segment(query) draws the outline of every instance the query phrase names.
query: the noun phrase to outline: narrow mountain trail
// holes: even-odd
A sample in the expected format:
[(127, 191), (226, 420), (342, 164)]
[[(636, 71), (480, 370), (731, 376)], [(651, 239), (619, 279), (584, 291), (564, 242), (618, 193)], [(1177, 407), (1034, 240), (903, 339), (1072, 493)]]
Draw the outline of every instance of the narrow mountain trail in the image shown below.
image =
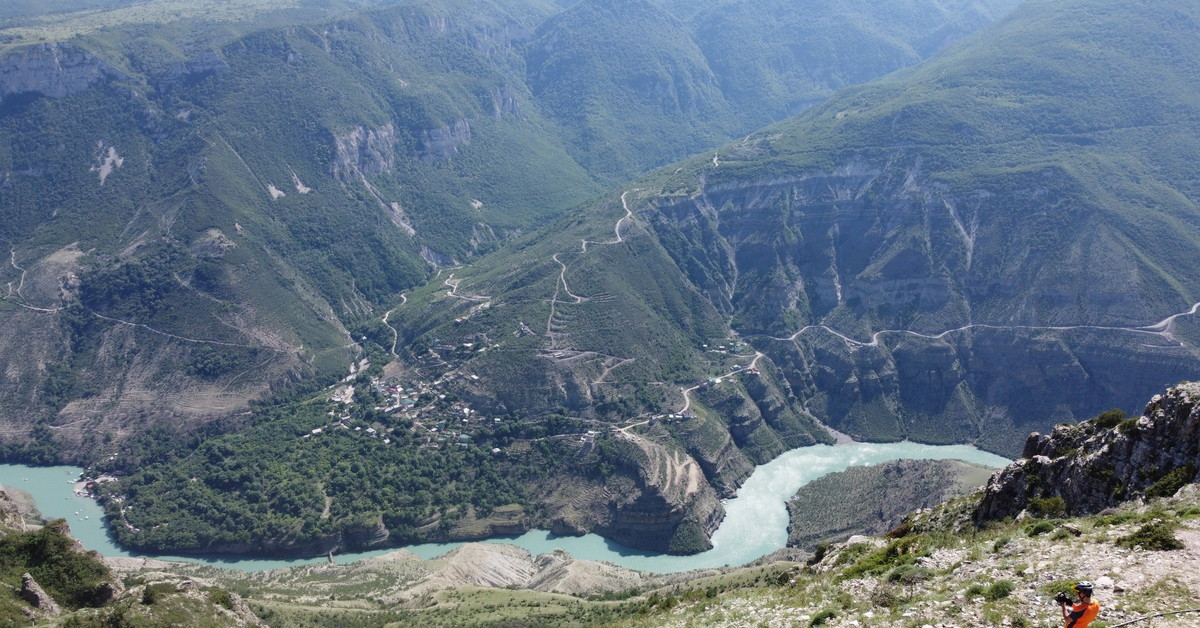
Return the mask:
[(552, 259), (561, 266), (555, 291), (550, 301), (550, 312), (548, 316), (546, 328), (546, 335), (550, 342), (550, 350), (557, 350), (561, 349), (558, 342), (561, 335), (556, 329), (554, 320), (558, 312), (556, 306), (560, 303), (559, 296), (562, 292), (574, 300), (574, 304), (584, 303), (586, 299), (572, 293), (567, 284), (566, 279), (567, 265), (558, 259), (558, 254), (553, 254)]
[[(559, 258), (559, 253), (552, 255), (552, 260), (561, 267), (555, 286), (555, 290), (549, 301), (550, 307), (545, 326), (544, 334), (548, 341), (548, 351), (553, 352), (566, 350), (561, 345), (561, 340), (564, 333), (556, 323), (559, 304), (583, 304), (591, 298), (578, 295), (571, 291), (567, 279), (568, 265)], [(626, 220), (632, 220), (633, 214), (627, 199), (628, 194), (638, 190), (627, 190), (621, 194), (621, 201), (625, 214), (618, 219), (614, 227), (614, 238), (606, 241), (593, 241), (581, 238), (581, 252), (587, 253), (589, 244), (609, 245), (623, 243), (622, 226)], [(460, 296), (457, 291), (462, 280), (457, 278), (452, 274), (442, 283), (451, 289), (446, 293), (451, 297), (482, 302), (468, 312), (467, 317), (490, 305), (491, 296)], [(597, 381), (602, 382), (609, 372), (622, 364), (618, 364), (606, 369), (604, 373)], [(622, 359), (615, 356), (608, 356), (614, 359)], [(624, 359), (626, 364), (633, 359)]]
[(687, 497), (699, 491), (703, 478), (703, 473), (698, 463), (688, 454), (678, 451), (670, 452), (662, 445), (630, 432), (631, 428), (648, 424), (650, 419), (613, 429), (616, 436), (628, 440), (639, 447), (646, 455), (649, 462), (648, 467), (653, 471), (646, 474), (650, 483), (659, 485), (664, 493), (671, 494), (680, 492)]
[(290, 347), (283, 349), (262, 345), (251, 345), (212, 340), (190, 338), (155, 329), (145, 324), (131, 322), (106, 316), (92, 310), (87, 310), (93, 315), (100, 319), (126, 326), (144, 329), (152, 333), (180, 341), (198, 344), (204, 344), (251, 349), (263, 349), (279, 353), (299, 352), (300, 348)]
[[(385, 313), (381, 320), (382, 323), (392, 331), (393, 339), (389, 352), (394, 357), (399, 357), (395, 350), (398, 343), (398, 330), (388, 322), (389, 316), (398, 308), (392, 308)], [(403, 292), (400, 296), (402, 302), (399, 307), (406, 305), (407, 301), (407, 297)]]
[(27, 270), (19, 266), (16, 261), (15, 248), (10, 248), (10, 265), (21, 273), (18, 284), (14, 290), (11, 281), (7, 285), (8, 293), (4, 299), (7, 300), (15, 294), (19, 301), (10, 301), (15, 305), (30, 310), (45, 313), (55, 313), (62, 311), (63, 307), (47, 308), (37, 307), (24, 302), (28, 301), (22, 293), (24, 286)]
[(1141, 329), (1157, 332), (1166, 338), (1179, 342), (1173, 333), (1176, 320), (1181, 317), (1195, 315), (1200, 309), (1200, 303), (1195, 303), (1191, 309), (1185, 312), (1173, 315), (1153, 325), (1148, 326)]
[(567, 265), (558, 259), (558, 254), (553, 254), (552, 259), (561, 266), (559, 277), (559, 281), (563, 291), (566, 295), (574, 299), (576, 304), (581, 303), (587, 300), (586, 298), (573, 294), (568, 287), (566, 279)]
[[(16, 295), (20, 298), (24, 298), (21, 292), (23, 288), (27, 271), (21, 267), (16, 263), (15, 248), (10, 248), (10, 265), (21, 273), (18, 285), (15, 290)], [(10, 282), (9, 285), (10, 296), (13, 290)]]
[(606, 361), (606, 366), (602, 374), (590, 383), (591, 387), (607, 383), (605, 380), (612, 371), (635, 361), (635, 358), (625, 358), (623, 359), (610, 356)]
[(457, 294), (458, 288), (463, 279), (456, 279), (453, 273), (442, 283), (450, 288), (447, 294), (449, 297), (478, 302), (478, 304), (470, 309), (464, 318), (469, 318), (479, 311), (491, 306), (492, 297), (486, 295), (466, 296)]
[[(553, 295), (550, 300), (550, 311), (547, 318), (545, 335), (549, 343), (548, 351), (554, 352), (564, 350), (560, 343), (564, 333), (555, 323), (559, 303), (580, 304), (588, 301), (590, 297), (582, 297), (571, 292), (566, 277), (568, 265), (559, 258), (559, 253), (552, 255), (552, 260), (560, 266), (560, 271)], [(627, 195), (639, 189), (625, 190), (620, 197), (625, 214), (614, 224), (614, 239), (605, 241), (593, 241), (581, 238), (581, 253), (587, 253), (589, 244), (612, 245), (624, 242), (622, 227), (625, 221), (633, 219), (633, 214), (628, 204)], [(613, 369), (633, 361), (633, 358), (620, 358), (616, 356), (607, 357), (623, 361), (615, 365), (608, 366), (600, 377), (593, 384), (601, 383)], [(560, 299), (560, 295), (564, 295), (573, 301), (565, 301)]]
[[(713, 378), (717, 384), (722, 382), (731, 377), (742, 374), (742, 373), (756, 368), (760, 359), (764, 357), (764, 353), (756, 352), (752, 360), (748, 365), (737, 371), (735, 371)], [(689, 394), (704, 385), (703, 383), (686, 389), (681, 389), (684, 399), (684, 406), (677, 414), (684, 414), (690, 410), (692, 402)]]
[(632, 212), (627, 203), (627, 195), (631, 192), (637, 192), (641, 189), (631, 189), (623, 192), (621, 196), (621, 202), (626, 214), (617, 221), (614, 228), (615, 236), (615, 240), (603, 241), (591, 241), (584, 239), (581, 240), (581, 244), (582, 252), (587, 252), (588, 244), (594, 244), (609, 245), (622, 243), (624, 241), (621, 232), (622, 223), (626, 220), (632, 220), (633, 216)]
[[(556, 351), (560, 350), (559, 341), (560, 334), (556, 331), (554, 322), (557, 313), (558, 298), (564, 282), (560, 281), (555, 284), (555, 290), (550, 300), (550, 309), (547, 317), (545, 335), (549, 344), (549, 351)], [(565, 273), (566, 269), (564, 264), (562, 272)]]
[(787, 337), (771, 337), (776, 340), (793, 341), (812, 330), (823, 330), (841, 339), (853, 348), (870, 347), (878, 346), (881, 337), (885, 335), (900, 334), (935, 340), (942, 339), (949, 335), (974, 329), (1047, 331), (1092, 330), (1099, 331), (1113, 331), (1158, 336), (1176, 343), (1183, 345), (1173, 334), (1175, 321), (1180, 317), (1194, 315), (1200, 310), (1200, 302), (1188, 310), (1171, 316), (1155, 324), (1141, 327), (1100, 326), (1092, 325), (1048, 326), (1020, 325), (970, 324), (935, 334), (926, 334), (909, 330), (897, 329), (880, 330), (872, 334), (870, 341), (866, 342), (854, 339), (824, 324), (809, 325)]
[(650, 418), (621, 427), (617, 428), (614, 431), (623, 436), (631, 440), (636, 441), (640, 439), (641, 437), (628, 431), (632, 428), (648, 424), (650, 420)]

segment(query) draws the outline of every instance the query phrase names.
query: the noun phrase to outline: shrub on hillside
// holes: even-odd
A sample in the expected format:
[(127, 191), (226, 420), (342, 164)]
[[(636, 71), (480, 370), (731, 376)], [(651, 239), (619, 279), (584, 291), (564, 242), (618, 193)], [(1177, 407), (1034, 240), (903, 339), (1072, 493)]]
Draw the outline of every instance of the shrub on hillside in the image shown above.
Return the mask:
[(1137, 426), (1138, 418), (1128, 418), (1123, 420), (1117, 425), (1117, 429), (1124, 434), (1128, 434), (1136, 430)]
[(143, 591), (141, 602), (144, 605), (154, 605), (163, 599), (168, 595), (175, 592), (176, 588), (174, 584), (169, 582), (161, 582), (146, 585)]
[(96, 552), (83, 552), (76, 549), (74, 540), (67, 535), (68, 530), (66, 522), (60, 519), (51, 522), (37, 531), (11, 533), (0, 539), (0, 574), (19, 582), (21, 573), (28, 571), (43, 589), (61, 604), (69, 608), (100, 605), (105, 601), (102, 586), (110, 576), (109, 571)]
[(1093, 419), (1093, 423), (1099, 428), (1110, 429), (1115, 427), (1123, 421), (1126, 417), (1125, 412), (1119, 409), (1113, 409), (1102, 413)]
[(1172, 497), (1180, 488), (1196, 479), (1197, 469), (1195, 463), (1189, 463), (1183, 466), (1175, 468), (1146, 489), (1145, 493), (1147, 497)]
[(1185, 546), (1174, 535), (1178, 524), (1160, 520), (1145, 524), (1135, 532), (1120, 538), (1115, 542), (1119, 546), (1128, 548), (1141, 547), (1146, 550), (1161, 551), (1177, 550)]
[(1057, 527), (1057, 522), (1050, 520), (1041, 520), (1043, 521), (1038, 521), (1026, 527), (1025, 531), (1028, 536), (1032, 537), (1051, 532)]
[(1064, 499), (1060, 497), (1050, 497), (1046, 498), (1034, 498), (1029, 500), (1028, 507), (1029, 513), (1035, 517), (1044, 518), (1063, 517), (1066, 513), (1066, 504)]
[(1008, 597), (1016, 588), (1014, 583), (1009, 580), (999, 580), (987, 588), (984, 592), (983, 597), (989, 601), (996, 601)]

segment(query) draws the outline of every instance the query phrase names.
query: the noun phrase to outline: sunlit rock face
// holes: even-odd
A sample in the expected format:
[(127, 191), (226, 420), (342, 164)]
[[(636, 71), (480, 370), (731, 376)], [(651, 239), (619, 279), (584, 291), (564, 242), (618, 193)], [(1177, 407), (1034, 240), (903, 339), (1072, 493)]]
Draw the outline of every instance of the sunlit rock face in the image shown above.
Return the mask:
[(1077, 425), (1060, 425), (1049, 435), (1032, 434), (1026, 443), (1021, 459), (992, 478), (975, 516), (980, 521), (1003, 518), (1021, 512), (1035, 499), (1062, 499), (1066, 514), (1075, 515), (1093, 513), (1140, 496), (1163, 496), (1184, 483), (1195, 481), (1200, 463), (1200, 383), (1183, 383), (1152, 399), (1141, 416), (1107, 424), (1094, 421)]
[(31, 94), (54, 98), (62, 98), (82, 91), (99, 84), (124, 77), (122, 73), (93, 55), (69, 44), (54, 43), (33, 46), (5, 56), (0, 63), (0, 105), (14, 95)]

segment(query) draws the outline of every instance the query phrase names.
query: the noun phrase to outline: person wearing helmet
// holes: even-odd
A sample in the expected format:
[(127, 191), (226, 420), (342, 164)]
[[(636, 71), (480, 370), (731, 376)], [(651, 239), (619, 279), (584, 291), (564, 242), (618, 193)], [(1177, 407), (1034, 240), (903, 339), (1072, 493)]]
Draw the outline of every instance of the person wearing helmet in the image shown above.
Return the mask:
[(1092, 583), (1088, 581), (1080, 581), (1072, 587), (1078, 599), (1068, 610), (1069, 597), (1064, 595), (1056, 598), (1059, 602), (1064, 621), (1064, 628), (1086, 628), (1098, 615), (1100, 608), (1100, 604), (1092, 599), (1093, 587)]

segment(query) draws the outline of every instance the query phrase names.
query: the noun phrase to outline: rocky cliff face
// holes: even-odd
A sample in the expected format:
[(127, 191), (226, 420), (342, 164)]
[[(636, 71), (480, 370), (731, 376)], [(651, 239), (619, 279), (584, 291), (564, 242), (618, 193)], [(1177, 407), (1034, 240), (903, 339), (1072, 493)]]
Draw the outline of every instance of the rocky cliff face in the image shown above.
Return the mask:
[(881, 535), (895, 528), (915, 509), (928, 508), (951, 498), (967, 494), (978, 489), (991, 473), (989, 469), (953, 460), (901, 460), (871, 467), (855, 467), (819, 478), (801, 488), (788, 502), (789, 517), (788, 546), (812, 551), (820, 542), (838, 542), (856, 534)]
[[(647, 220), (677, 265), (717, 309), (732, 316), (733, 326), (780, 366), (801, 407), (837, 429), (865, 439), (910, 439), (932, 442), (977, 442), (983, 447), (1015, 456), (1021, 439), (1040, 422), (1078, 420), (1112, 407), (1135, 408), (1153, 391), (1196, 372), (1197, 356), (1191, 339), (1152, 325), (1170, 311), (1154, 311), (1138, 291), (1114, 289), (1145, 276), (1122, 250), (1034, 248), (1018, 256), (1008, 253), (1010, 238), (1034, 240), (1043, 231), (1068, 232), (1038, 216), (1015, 227), (1005, 215), (1009, 208), (1068, 203), (1073, 185), (1062, 173), (1041, 170), (1002, 180), (975, 179), (972, 189), (951, 187), (937, 180), (921, 156), (899, 151), (852, 154), (831, 165), (782, 173), (721, 175), (722, 164), (691, 195), (665, 194), (638, 216)], [(1078, 276), (1052, 278), (1046, 267), (1103, 267), (1124, 278), (1113, 282), (1089, 281), (1077, 290)], [(766, 148), (749, 142), (717, 160), (749, 160)], [(1176, 306), (1181, 314), (1191, 305), (1182, 300)]]
[(341, 182), (346, 183), (359, 177), (376, 175), (389, 172), (394, 168), (396, 161), (395, 145), (397, 141), (395, 126), (389, 123), (376, 128), (356, 127), (347, 132), (334, 136), (335, 158), (331, 167), (333, 176)]
[(633, 434), (622, 434), (605, 458), (620, 466), (598, 483), (595, 478), (556, 476), (547, 488), (548, 525), (553, 532), (560, 534), (579, 534), (595, 532), (630, 547), (679, 554), (691, 554), (711, 548), (709, 537), (725, 514), (716, 493), (707, 481), (699, 463), (686, 453), (670, 450), (659, 444)]
[(36, 94), (53, 98), (62, 98), (85, 90), (98, 84), (122, 78), (122, 73), (93, 55), (69, 44), (55, 43), (34, 46), (22, 49), (0, 60), (0, 104), (19, 94)]
[(201, 79), (208, 75), (228, 70), (229, 66), (216, 51), (208, 50), (189, 60), (173, 64), (155, 80), (156, 88), (165, 91), (178, 84)]
[(0, 489), (0, 527), (4, 527), (11, 528), (18, 531), (24, 531), (26, 528), (24, 517), (21, 512), (20, 506), (10, 496), (6, 491)]
[(458, 147), (471, 143), (471, 130), (469, 122), (463, 118), (447, 126), (421, 131), (420, 136), (421, 149), (419, 153), (421, 159), (427, 161), (435, 161), (449, 158), (458, 153)]
[(1114, 417), (1101, 418), (1076, 425), (1060, 425), (1049, 435), (1031, 434), (1026, 444), (1021, 458), (989, 480), (983, 499), (974, 514), (977, 521), (993, 520), (1017, 514), (1029, 507), (1045, 503), (1031, 500), (1061, 499), (1068, 515), (1093, 513), (1137, 497), (1170, 495), (1183, 484), (1196, 481), (1200, 454), (1200, 383), (1183, 383), (1152, 399), (1141, 417), (1119, 421)]

